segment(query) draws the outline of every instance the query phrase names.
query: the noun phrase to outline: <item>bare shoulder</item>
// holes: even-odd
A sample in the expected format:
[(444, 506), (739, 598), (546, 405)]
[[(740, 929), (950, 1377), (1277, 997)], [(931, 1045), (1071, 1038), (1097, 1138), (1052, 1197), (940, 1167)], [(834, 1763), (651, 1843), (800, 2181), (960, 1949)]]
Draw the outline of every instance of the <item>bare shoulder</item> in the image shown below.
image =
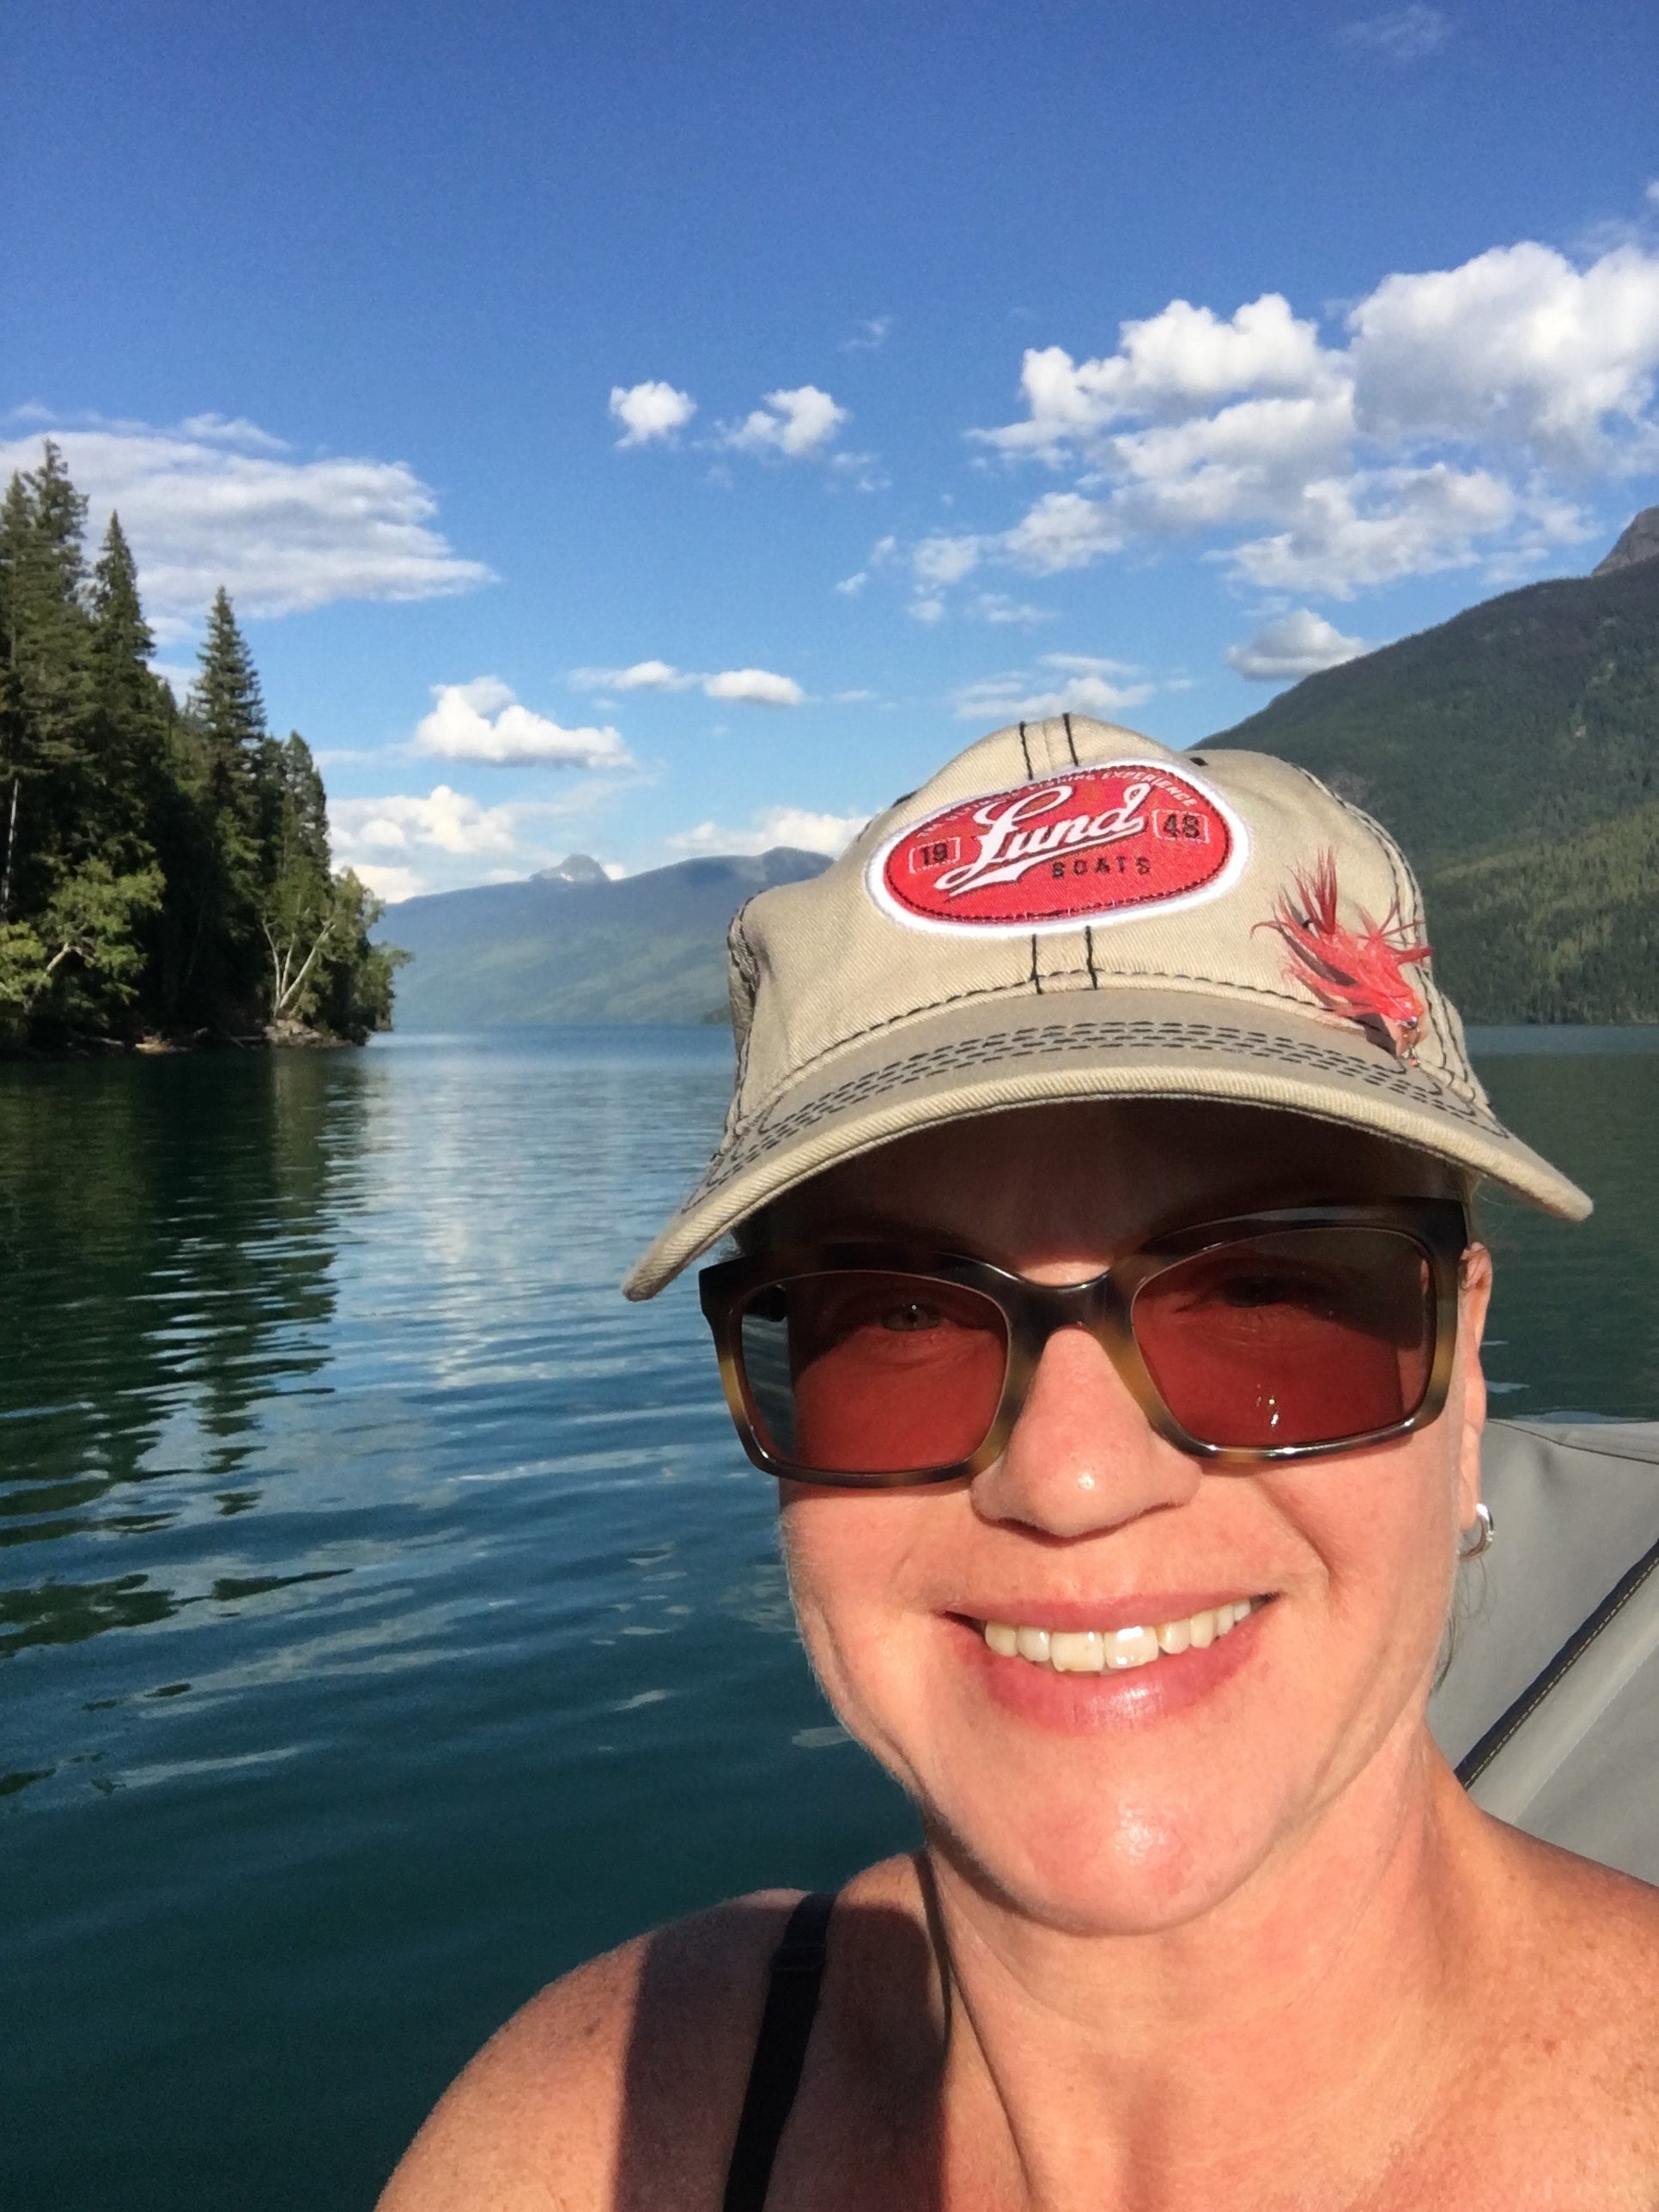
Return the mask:
[(380, 2200), (380, 2212), (642, 2212), (647, 2203), (716, 2207), (764, 1998), (767, 1966), (798, 1892), (760, 1892), (636, 1939), (550, 1984), (500, 2029), (447, 2091), (404, 2157)]
[(1586, 2004), (1599, 2005), (1614, 1984), (1621, 1990), (1620, 2010), (1632, 2029), (1659, 2036), (1659, 1887), (1517, 1832), (1510, 1832), (1513, 1860), (1534, 1937), (1532, 1949), (1565, 1984), (1581, 1989)]
[[(1516, 2071), (1549, 2097), (1540, 2111), (1559, 2110), (1563, 2060), (1570, 2058), (1574, 2134), (1634, 2163), (1649, 2185), (1659, 2182), (1659, 1888), (1534, 1839), (1509, 1831), (1513, 1924), (1526, 1932), (1510, 1948), (1509, 2004), (1516, 2050), (1528, 2051), (1532, 2063)], [(1623, 2202), (1610, 2191), (1604, 2202)]]

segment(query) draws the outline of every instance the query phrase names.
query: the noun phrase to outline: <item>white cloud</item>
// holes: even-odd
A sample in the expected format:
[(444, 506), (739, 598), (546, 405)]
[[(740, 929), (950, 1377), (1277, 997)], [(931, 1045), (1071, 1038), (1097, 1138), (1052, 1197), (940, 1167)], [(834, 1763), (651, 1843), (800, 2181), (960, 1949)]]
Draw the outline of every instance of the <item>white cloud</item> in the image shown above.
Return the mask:
[(847, 352), (871, 351), (879, 349), (890, 332), (894, 319), (890, 314), (862, 320), (856, 325), (853, 332), (841, 343), (841, 350)]
[(430, 888), (428, 878), (418, 871), (410, 866), (361, 862), (355, 866), (355, 873), (372, 893), (390, 904), (421, 895)]
[(780, 805), (760, 812), (747, 829), (726, 829), (710, 820), (670, 836), (665, 841), (672, 850), (697, 854), (757, 854), (781, 845), (836, 856), (859, 835), (870, 817), (867, 813), (841, 816)]
[(925, 586), (946, 587), (965, 577), (978, 565), (982, 548), (977, 536), (935, 534), (921, 540), (914, 550), (911, 563), (919, 583)]
[(762, 406), (750, 412), (742, 424), (725, 429), (722, 442), (734, 449), (796, 459), (817, 457), (834, 439), (851, 416), (825, 392), (810, 384), (793, 390), (781, 389), (765, 394)]
[(1118, 681), (1139, 677), (1140, 672), (1127, 664), (1094, 656), (1054, 654), (1042, 656), (1035, 670), (1016, 671), (963, 685), (951, 693), (952, 705), (957, 718), (992, 723), (1037, 719), (1068, 712), (1082, 713), (1108, 720), (1152, 696), (1158, 686), (1148, 680)]
[(1225, 660), (1237, 673), (1253, 681), (1284, 683), (1347, 662), (1369, 650), (1364, 640), (1344, 635), (1326, 619), (1303, 607), (1260, 628), (1245, 643), (1227, 648)]
[[(458, 556), (434, 526), (435, 496), (406, 464), (357, 458), (301, 459), (249, 422), (199, 415), (174, 430), (131, 422), (49, 427), (78, 489), (88, 495), (93, 542), (115, 507), (135, 553), (147, 611), (158, 636), (173, 641), (188, 634), (222, 583), (244, 617), (283, 615), (348, 599), (416, 600), (468, 591), (493, 579), (487, 566)], [(0, 442), (0, 478), (40, 465), (39, 436)]]
[(1385, 441), (1438, 437), (1490, 444), (1568, 469), (1659, 465), (1659, 427), (1650, 411), (1659, 362), (1659, 257), (1631, 245), (1613, 249), (1582, 271), (1550, 247), (1525, 241), (1486, 252), (1453, 270), (1387, 277), (1349, 316), (1357, 422), (1362, 433)]
[(1304, 392), (1323, 380), (1323, 357), (1315, 322), (1297, 322), (1283, 296), (1271, 293), (1240, 307), (1227, 323), (1208, 309), (1176, 298), (1157, 316), (1121, 325), (1117, 354), (1078, 363), (1060, 346), (1026, 350), (1020, 380), (1029, 412), (1024, 422), (973, 435), (1003, 452), (1058, 461), (1071, 445), (1092, 442), (1105, 428), (1133, 414), (1176, 415), (1249, 392)]
[(781, 708), (801, 705), (806, 696), (801, 686), (792, 678), (762, 669), (746, 668), (720, 672), (708, 677), (703, 683), (703, 691), (711, 699)]
[(764, 670), (749, 667), (711, 672), (687, 672), (660, 659), (645, 659), (625, 668), (580, 667), (571, 671), (569, 680), (577, 689), (590, 692), (683, 691), (699, 687), (709, 699), (774, 707), (793, 707), (804, 702), (806, 694), (793, 678)]
[(1659, 178), (1650, 181), (1645, 187), (1644, 198), (1648, 205), (1659, 208)]
[(835, 482), (849, 485), (856, 491), (868, 494), (888, 489), (890, 480), (882, 471), (878, 455), (869, 452), (843, 452), (829, 455), (826, 465)]
[(569, 680), (575, 688), (589, 692), (611, 690), (627, 692), (640, 690), (678, 691), (694, 687), (700, 679), (696, 675), (682, 672), (662, 659), (646, 659), (623, 668), (582, 667), (571, 670)]
[(945, 610), (945, 604), (942, 598), (934, 595), (918, 598), (910, 604), (908, 611), (913, 618), (927, 625), (935, 624), (942, 618)]
[(972, 602), (972, 612), (980, 619), (990, 624), (1033, 627), (1054, 618), (1054, 611), (1016, 600), (1005, 593), (982, 591)]
[(1120, 549), (1125, 534), (1106, 506), (1073, 492), (1044, 495), (1001, 542), (1007, 556), (1019, 566), (1049, 574), (1085, 564), (1102, 554)]
[(1337, 34), (1341, 43), (1370, 48), (1400, 64), (1424, 58), (1443, 46), (1452, 32), (1451, 20), (1438, 9), (1413, 0), (1411, 4), (1371, 17), (1352, 21), (1340, 26)]
[(434, 707), (416, 726), (413, 748), (417, 754), (497, 765), (540, 765), (614, 771), (629, 769), (635, 764), (619, 732), (612, 726), (567, 728), (518, 704), (512, 690), (495, 677), (483, 677), (465, 684), (434, 685)]
[(245, 417), (228, 418), (212, 411), (187, 417), (179, 427), (183, 434), (190, 438), (221, 443), (269, 453), (285, 453), (293, 450), (287, 442), (266, 432)]
[(330, 799), (330, 836), (337, 866), (353, 867), (371, 889), (389, 900), (492, 881), (513, 881), (556, 861), (569, 849), (573, 818), (588, 812), (605, 796), (606, 786), (574, 786), (556, 799), (512, 800), (492, 805), (442, 783), (428, 793)]
[(855, 596), (864, 588), (868, 580), (867, 571), (860, 570), (836, 583), (834, 588), (840, 594), (849, 597)]
[(696, 413), (696, 403), (689, 393), (682, 392), (665, 381), (647, 380), (630, 387), (613, 386), (609, 398), (609, 413), (623, 428), (623, 434), (616, 442), (619, 449), (641, 447), (653, 442), (671, 443)]
[(1113, 354), (1079, 361), (1058, 346), (1027, 350), (1022, 376), (1025, 419), (975, 436), (1005, 458), (1078, 471), (1075, 488), (1046, 494), (1012, 530), (977, 538), (982, 557), (1049, 573), (1078, 567), (1138, 540), (1210, 537), (1241, 582), (1342, 597), (1411, 574), (1485, 562), (1489, 575), (1509, 581), (1587, 533), (1581, 504), (1586, 487), (1659, 467), (1659, 252), (1626, 240), (1578, 264), (1548, 246), (1525, 241), (1480, 254), (1454, 270), (1389, 275), (1352, 309), (1332, 343), (1276, 293), (1240, 307), (1229, 319), (1181, 299), (1152, 317), (1123, 324)]
[(1286, 530), (1236, 546), (1231, 557), (1237, 574), (1261, 589), (1322, 592), (1341, 599), (1407, 577), (1474, 563), (1482, 544), (1517, 520), (1522, 502), (1507, 482), (1485, 471), (1461, 472), (1442, 462), (1420, 469), (1401, 469), (1316, 481), (1305, 486)]

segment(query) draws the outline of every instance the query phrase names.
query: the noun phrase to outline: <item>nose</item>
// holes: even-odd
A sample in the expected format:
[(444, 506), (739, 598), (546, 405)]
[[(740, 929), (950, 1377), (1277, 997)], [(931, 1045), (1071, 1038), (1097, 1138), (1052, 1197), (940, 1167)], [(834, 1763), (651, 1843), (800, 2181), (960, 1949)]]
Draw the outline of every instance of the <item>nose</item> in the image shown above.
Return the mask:
[(1103, 1348), (1081, 1328), (1066, 1328), (1049, 1336), (1005, 1451), (971, 1486), (975, 1510), (988, 1521), (1026, 1526), (1056, 1537), (1074, 1537), (1110, 1529), (1158, 1507), (1184, 1504), (1192, 1498), (1203, 1475), (1200, 1463), (1155, 1434)]

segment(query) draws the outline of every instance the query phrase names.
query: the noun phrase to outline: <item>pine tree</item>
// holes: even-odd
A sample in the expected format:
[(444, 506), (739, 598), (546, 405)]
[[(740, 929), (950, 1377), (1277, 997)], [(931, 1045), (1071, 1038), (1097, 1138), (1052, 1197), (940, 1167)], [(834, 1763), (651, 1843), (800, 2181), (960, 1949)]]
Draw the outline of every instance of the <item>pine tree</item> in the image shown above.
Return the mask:
[(258, 915), (263, 875), (260, 759), (266, 739), (264, 704), (258, 675), (225, 588), (219, 587), (210, 605), (197, 677), (188, 703), (179, 774), (204, 813), (205, 842), (189, 860), (187, 892), (190, 907), (177, 992), (212, 1006), (214, 1020), (245, 1029), (253, 1021), (263, 965)]
[(85, 579), (82, 543), (87, 501), (71, 485), (58, 448), (47, 440), (39, 471), (14, 477), (0, 514), (0, 626), (6, 651), (0, 699), (0, 923), (49, 896), (79, 813), (89, 702), (90, 623), (82, 600)]
[(168, 780), (167, 743), (171, 694), (148, 665), (155, 640), (141, 608), (135, 562), (116, 514), (112, 513), (88, 598), (92, 623), (89, 663), (91, 713), (88, 748), (96, 792), (90, 815), (103, 857), (142, 866), (154, 856), (155, 818)]
[(199, 672), (190, 701), (192, 716), (205, 737), (225, 798), (234, 793), (240, 810), (250, 813), (255, 763), (266, 730), (262, 690), (249, 650), (236, 622), (228, 593), (222, 586), (216, 592), (209, 613), (205, 639), (198, 658)]
[(112, 511), (93, 580), (90, 599), (94, 678), (107, 695), (139, 703), (149, 703), (150, 687), (157, 682), (147, 665), (154, 647), (154, 635), (143, 615), (138, 591), (136, 565), (117, 514)]

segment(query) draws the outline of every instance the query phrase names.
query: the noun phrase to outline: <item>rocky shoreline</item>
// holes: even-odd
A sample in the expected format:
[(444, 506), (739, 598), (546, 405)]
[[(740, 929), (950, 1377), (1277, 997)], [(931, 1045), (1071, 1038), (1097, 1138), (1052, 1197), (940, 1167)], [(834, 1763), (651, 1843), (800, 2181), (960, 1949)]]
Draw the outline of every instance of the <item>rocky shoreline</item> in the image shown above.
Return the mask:
[(295, 1049), (352, 1049), (366, 1042), (368, 1038), (353, 1038), (289, 1022), (282, 1022), (255, 1031), (239, 1033), (202, 1030), (179, 1036), (146, 1032), (132, 1037), (90, 1035), (71, 1036), (52, 1043), (21, 1044), (0, 1042), (0, 1062), (156, 1057), (228, 1051), (255, 1052)]

